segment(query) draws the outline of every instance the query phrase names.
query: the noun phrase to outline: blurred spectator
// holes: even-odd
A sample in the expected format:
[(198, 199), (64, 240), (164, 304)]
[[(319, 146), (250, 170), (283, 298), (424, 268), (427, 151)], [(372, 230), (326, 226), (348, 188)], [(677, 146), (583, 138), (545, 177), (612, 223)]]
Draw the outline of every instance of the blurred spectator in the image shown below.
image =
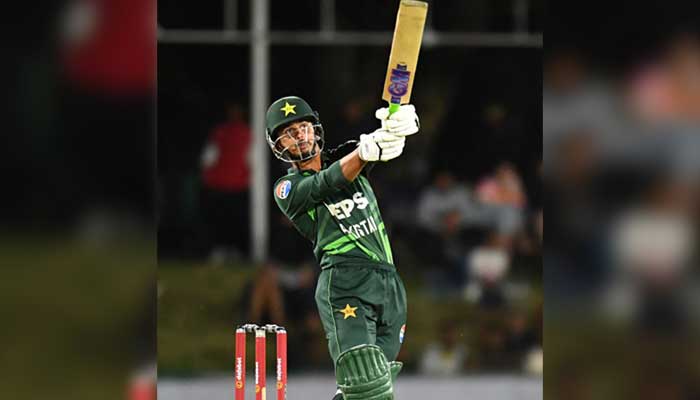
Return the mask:
[(71, 0), (66, 7), (64, 25), (64, 56), (66, 75), (71, 82), (94, 94), (115, 95), (150, 95), (155, 88), (156, 66), (156, 33), (155, 29), (156, 11), (155, 2), (139, 0)]
[(466, 286), (464, 295), (469, 300), (476, 303), (481, 307), (486, 308), (500, 308), (505, 306), (507, 300), (504, 290), (504, 281), (510, 267), (510, 257), (508, 253), (502, 249), (496, 247), (478, 246), (473, 249), (467, 257), (467, 262), (470, 277), (468, 286)]
[(700, 39), (695, 35), (687, 33), (673, 39), (658, 59), (646, 62), (633, 73), (628, 88), (628, 99), (636, 115), (647, 121), (696, 121), (700, 119)]
[(127, 386), (128, 395), (126, 400), (153, 400), (157, 399), (157, 367), (155, 363), (147, 367), (143, 367), (133, 372), (132, 376), (130, 376)]
[(468, 211), (468, 206), (471, 201), (467, 188), (457, 182), (449, 171), (443, 171), (436, 174), (433, 185), (426, 188), (420, 196), (418, 204), (417, 236), (413, 240), (417, 243), (434, 243), (436, 246), (417, 246), (416, 251), (422, 262), (434, 267), (427, 270), (428, 279), (432, 284), (434, 290), (442, 295), (446, 295), (456, 290), (460, 290), (466, 278), (464, 268), (464, 255), (467, 250), (463, 224)]
[(425, 189), (421, 195), (418, 204), (418, 222), (424, 229), (437, 234), (449, 234), (458, 230), (468, 213), (468, 207), (471, 201), (469, 193), (466, 187), (456, 182), (454, 177), (449, 171), (442, 171), (436, 174), (432, 185)]
[(439, 341), (428, 344), (420, 362), (420, 373), (428, 375), (439, 376), (456, 376), (463, 372), (465, 363), (467, 359), (467, 351), (463, 343), (460, 342), (460, 335), (459, 326), (457, 322), (453, 320), (444, 320), (438, 326), (438, 330), (437, 334)]
[(689, 322), (687, 293), (692, 292), (692, 288), (684, 276), (692, 265), (693, 246), (696, 242), (695, 231), (684, 192), (674, 185), (664, 184), (657, 184), (652, 191), (652, 195), (644, 206), (629, 210), (614, 221), (611, 230), (611, 244), (615, 268), (604, 298), (607, 313), (617, 318), (633, 319), (641, 330), (656, 333), (676, 332), (684, 330)]
[(493, 175), (488, 176), (481, 180), (477, 186), (476, 192), (480, 200), (485, 203), (489, 204), (509, 206), (517, 208), (521, 208), (525, 206), (526, 201), (522, 183), (513, 165), (506, 162), (499, 165)]
[(561, 142), (569, 137), (583, 132), (587, 138), (599, 140), (606, 134), (614, 133), (619, 123), (620, 107), (616, 98), (612, 95), (610, 86), (591, 77), (588, 70), (588, 65), (579, 50), (569, 48), (561, 49), (556, 48), (544, 57), (544, 75), (542, 99), (543, 149), (546, 169), (552, 168), (552, 161), (559, 159)]
[(242, 292), (241, 301), (243, 306), (247, 311), (244, 319), (253, 323), (272, 323), (284, 326), (296, 333), (289, 339), (292, 343), (289, 347), (290, 361), (298, 369), (324, 365), (327, 361), (327, 349), (323, 331), (316, 307), (314, 295), (318, 273), (318, 268), (314, 261), (308, 261), (293, 269), (283, 268), (275, 262), (267, 262), (260, 267), (252, 281), (248, 283)]
[(252, 281), (244, 288), (242, 298), (247, 305), (247, 321), (254, 323), (262, 323), (262, 321), (284, 326), (287, 320), (284, 308), (284, 302), (281, 289), (279, 285), (279, 276), (280, 270), (278, 265), (272, 262), (268, 262), (260, 266)]
[(479, 200), (485, 206), (481, 207), (485, 215), (494, 214), (497, 232), (493, 240), (506, 249), (510, 249), (514, 235), (522, 228), (523, 220), (523, 210), (526, 204), (526, 200), (522, 182), (514, 166), (509, 163), (501, 163), (496, 169), (493, 174), (485, 177), (477, 184), (476, 193)]
[(241, 106), (233, 102), (226, 105), (227, 120), (214, 128), (209, 136), (201, 156), (203, 189), (201, 202), (212, 249), (211, 256), (215, 259), (232, 251), (236, 257), (247, 254), (249, 249), (248, 213), (250, 176), (249, 165), (249, 153), (251, 141), (251, 133)]

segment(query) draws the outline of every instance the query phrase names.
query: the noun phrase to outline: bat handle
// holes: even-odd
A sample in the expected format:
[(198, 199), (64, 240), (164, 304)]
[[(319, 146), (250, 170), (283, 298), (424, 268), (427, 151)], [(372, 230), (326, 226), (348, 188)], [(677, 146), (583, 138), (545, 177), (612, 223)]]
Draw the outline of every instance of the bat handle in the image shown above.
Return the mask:
[(389, 115), (391, 115), (396, 112), (400, 109), (400, 104), (398, 103), (390, 103), (388, 110), (389, 111)]

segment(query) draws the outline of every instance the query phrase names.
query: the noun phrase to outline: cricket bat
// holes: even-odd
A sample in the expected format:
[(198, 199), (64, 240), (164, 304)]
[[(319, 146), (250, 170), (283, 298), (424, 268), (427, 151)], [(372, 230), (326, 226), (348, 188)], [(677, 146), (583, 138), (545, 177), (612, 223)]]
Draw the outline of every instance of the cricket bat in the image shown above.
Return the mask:
[(389, 113), (391, 114), (399, 110), (400, 105), (409, 103), (419, 54), (428, 7), (428, 3), (423, 1), (401, 0), (398, 10), (387, 72), (385, 79), (382, 98), (389, 103)]

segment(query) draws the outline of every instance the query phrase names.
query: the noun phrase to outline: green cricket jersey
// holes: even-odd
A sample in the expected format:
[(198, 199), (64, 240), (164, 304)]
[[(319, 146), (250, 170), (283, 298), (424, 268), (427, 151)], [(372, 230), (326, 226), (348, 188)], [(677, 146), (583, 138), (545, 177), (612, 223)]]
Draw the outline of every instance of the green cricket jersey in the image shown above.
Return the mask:
[(350, 182), (343, 176), (339, 160), (319, 172), (290, 169), (288, 174), (277, 181), (274, 187), (274, 197), (280, 209), (293, 223), (299, 232), (313, 243), (315, 256), (321, 267), (376, 264), (393, 266), (393, 258), (387, 234), (374, 193), (366, 177), (360, 174), (354, 181)]

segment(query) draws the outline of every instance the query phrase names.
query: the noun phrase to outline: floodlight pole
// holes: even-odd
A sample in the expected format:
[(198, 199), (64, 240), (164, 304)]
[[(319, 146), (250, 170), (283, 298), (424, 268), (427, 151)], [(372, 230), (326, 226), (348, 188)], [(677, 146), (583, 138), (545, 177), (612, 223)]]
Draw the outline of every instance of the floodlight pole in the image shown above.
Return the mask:
[(269, 203), (271, 190), (269, 186), (269, 150), (264, 136), (265, 128), (265, 114), (269, 99), (269, 61), (269, 0), (256, 0), (252, 2), (251, 17), (251, 46), (250, 69), (251, 83), (250, 92), (251, 96), (250, 113), (253, 140), (252, 153), (249, 159), (251, 167), (252, 180), (250, 202), (251, 252), (254, 262), (263, 262), (267, 255), (269, 236)]

